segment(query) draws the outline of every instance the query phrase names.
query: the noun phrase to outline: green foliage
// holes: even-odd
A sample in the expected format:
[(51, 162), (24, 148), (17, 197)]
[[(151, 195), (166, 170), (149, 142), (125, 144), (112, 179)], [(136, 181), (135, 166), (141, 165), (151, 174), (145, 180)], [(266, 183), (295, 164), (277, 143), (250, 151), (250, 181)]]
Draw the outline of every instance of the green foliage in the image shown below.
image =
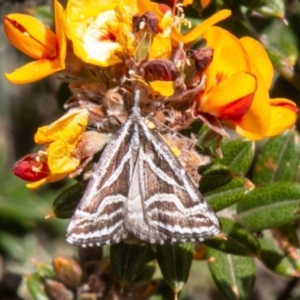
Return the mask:
[(178, 294), (182, 289), (186, 283), (188, 279), (193, 256), (193, 243), (184, 243), (186, 244), (172, 245), (157, 245), (157, 258), (160, 269), (162, 273), (163, 277), (174, 292), (174, 294)]
[(234, 255), (225, 253), (215, 249), (209, 248), (207, 252), (207, 256), (210, 270), (212, 274), (214, 280), (219, 290), (222, 294), (225, 299), (239, 299), (244, 300), (249, 299), (252, 293), (255, 281), (256, 275), (256, 270), (255, 268), (254, 259), (250, 257)]
[[(204, 241), (201, 245), (190, 243), (178, 245), (130, 245), (122, 243), (101, 249), (90, 249), (80, 250), (80, 258), (86, 258), (78, 263), (87, 277), (81, 280), (86, 285), (86, 278), (96, 280), (91, 283), (111, 291), (120, 290), (137, 299), (174, 299), (174, 294), (184, 295), (184, 287), (188, 282), (191, 267), (201, 247), (200, 258), (206, 261), (211, 275), (222, 297), (229, 300), (242, 299), (251, 299), (257, 275), (255, 260), (259, 261), (274, 274), (290, 278), (300, 277), (300, 247), (298, 238), (300, 193), (299, 176), (299, 135), (296, 130), (289, 130), (278, 136), (267, 139), (263, 144), (251, 142), (245, 139), (225, 139), (221, 141), (203, 125), (200, 130), (190, 130), (195, 134), (203, 152), (213, 156), (211, 163), (200, 168), (201, 181), (199, 189), (213, 210), (218, 213), (222, 230), (220, 235), (212, 239)], [(7, 260), (23, 264), (28, 256), (34, 257), (28, 237), (38, 233), (48, 237), (49, 244), (60, 239), (64, 240), (66, 225), (62, 220), (45, 220), (44, 216), (50, 213), (53, 198), (52, 213), (58, 218), (71, 218), (85, 188), (79, 182), (62, 191), (47, 189), (36, 192), (28, 191), (20, 181), (8, 173), (3, 150), (0, 154), (0, 180), (1, 184), (0, 213), (0, 251)], [(271, 93), (279, 97), (288, 97), (299, 102), (300, 81), (299, 76), (299, 44), (300, 4), (296, 1), (270, 0), (225, 0), (213, 1), (204, 11), (197, 1), (194, 5), (204, 18), (216, 11), (217, 7), (231, 8), (234, 16), (221, 24), (239, 37), (246, 34), (261, 40), (265, 46), (275, 68), (286, 81), (278, 88), (276, 82)], [(26, 274), (26, 284), (33, 300), (55, 299), (50, 297), (52, 291), (67, 291), (73, 295), (76, 289), (62, 282), (52, 264), (44, 264), (36, 267), (36, 271), (30, 275)], [(35, 8), (33, 13), (48, 24), (52, 16), (46, 6)], [(199, 20), (199, 16), (188, 11), (186, 15), (195, 25)], [(197, 284), (202, 278), (202, 270), (198, 270)], [(288, 25), (283, 23), (284, 14), (287, 16)], [(286, 12), (291, 1), (294, 7)], [(187, 295), (185, 299), (192, 299), (193, 295)], [(98, 277), (90, 277), (93, 271)], [(38, 92), (33, 89), (32, 96)], [(300, 299), (296, 296), (288, 299)], [(192, 132), (186, 131), (188, 137)], [(110, 260), (105, 252), (109, 252)]]
[(285, 4), (283, 0), (237, 0), (236, 2), (248, 8), (249, 9), (254, 10), (266, 16), (275, 17), (280, 17), (284, 16), (285, 10)]

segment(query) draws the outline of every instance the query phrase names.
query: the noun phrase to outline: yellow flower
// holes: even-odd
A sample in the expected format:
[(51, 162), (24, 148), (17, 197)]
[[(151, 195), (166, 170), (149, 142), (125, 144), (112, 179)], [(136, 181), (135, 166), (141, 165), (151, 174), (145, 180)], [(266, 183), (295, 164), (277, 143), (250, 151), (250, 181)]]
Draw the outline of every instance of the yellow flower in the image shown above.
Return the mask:
[(262, 138), (280, 133), (295, 123), (297, 109), (296, 105), (292, 102), (286, 99), (274, 99), (275, 101), (270, 100), (268, 92), (273, 78), (273, 68), (265, 50), (260, 43), (249, 37), (245, 37), (239, 40), (227, 31), (218, 27), (210, 27), (204, 35), (207, 42), (207, 46), (214, 48), (214, 55), (213, 60), (205, 72), (206, 77), (205, 84), (205, 89), (199, 96), (198, 103), (194, 114), (209, 114), (219, 118), (228, 126), (236, 130), (237, 133), (252, 140), (257, 140)]
[(136, 5), (135, 1), (123, 0), (104, 1), (88, 0), (69, 0), (64, 18), (67, 35), (73, 44), (75, 54), (85, 62), (103, 67), (106, 67), (121, 62), (124, 54), (132, 55), (133, 49), (134, 36), (132, 33), (132, 17), (137, 11)]
[(171, 30), (173, 22), (173, 18), (171, 14), (171, 11), (167, 11), (162, 17), (159, 21), (158, 28), (158, 33), (154, 36), (149, 52), (149, 58), (147, 59), (159, 59), (168, 58), (170, 57), (172, 52), (171, 35)]
[[(210, 27), (220, 21), (230, 16), (232, 11), (228, 10), (222, 10), (218, 12), (198, 25), (196, 27), (184, 34), (181, 34), (180, 31), (181, 24), (178, 20), (178, 18), (171, 15), (171, 9), (167, 9), (166, 6), (167, 5), (155, 3), (148, 0), (145, 0), (137, 2), (139, 14), (144, 14), (150, 11), (155, 14), (159, 21), (159, 28), (160, 32), (157, 34), (158, 42), (154, 39), (150, 57), (153, 58), (166, 58), (170, 56), (171, 52), (171, 45), (175, 46), (179, 43), (190, 44), (194, 42), (198, 39), (202, 37), (203, 33)], [(163, 53), (162, 50), (163, 47), (168, 48)], [(159, 43), (163, 43), (160, 46)]]
[(28, 188), (36, 188), (46, 182), (53, 182), (61, 179), (65, 177), (73, 171), (79, 166), (81, 157), (77, 147), (86, 128), (88, 120), (88, 110), (75, 110), (68, 113), (50, 125), (46, 126), (40, 127), (34, 137), (36, 143), (46, 145), (47, 151), (47, 164), (49, 171), (49, 175), (33, 183), (26, 184)]
[(28, 15), (16, 14), (11, 14), (4, 17), (4, 27), (7, 37), (14, 46), (35, 60), (25, 65), (9, 74), (5, 74), (6, 78), (13, 83), (18, 84), (22, 84), (37, 81), (65, 68), (66, 44), (66, 39), (62, 25), (62, 17), (63, 9), (57, 0), (54, 0), (54, 6), (55, 16), (56, 34), (55, 34), (43, 24), (36, 19)]

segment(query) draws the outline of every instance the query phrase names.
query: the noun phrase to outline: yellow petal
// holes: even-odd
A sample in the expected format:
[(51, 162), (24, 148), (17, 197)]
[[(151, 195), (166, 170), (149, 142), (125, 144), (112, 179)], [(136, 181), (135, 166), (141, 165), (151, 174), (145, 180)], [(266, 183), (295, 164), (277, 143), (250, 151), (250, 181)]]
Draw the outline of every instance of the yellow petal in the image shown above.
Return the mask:
[(153, 82), (149, 82), (149, 84), (154, 91), (162, 95), (163, 96), (168, 97), (172, 95), (173, 95), (174, 92), (173, 81), (151, 81)]
[(132, 43), (133, 36), (132, 31), (132, 17), (137, 11), (136, 1), (94, 1), (88, 0), (86, 1), (72, 0), (68, 2), (65, 17), (65, 25), (68, 38), (72, 40), (75, 54), (85, 62), (103, 67), (114, 65), (122, 61), (119, 56), (128, 50), (133, 52)]
[(163, 15), (162, 10), (161, 12), (160, 7), (158, 3), (152, 2), (148, 0), (143, 0), (141, 1), (137, 1), (137, 5), (139, 14), (142, 15), (148, 12), (153, 12), (157, 16), (159, 20), (162, 19)]
[(27, 183), (26, 186), (27, 188), (32, 189), (36, 189), (42, 185), (43, 184), (47, 182), (47, 178), (48, 177), (44, 178), (38, 181), (31, 183)]
[(272, 136), (277, 135), (281, 133), (295, 124), (297, 117), (298, 113), (298, 109), (295, 104), (295, 103), (287, 99), (279, 98), (275, 98), (277, 99), (271, 99), (270, 103), (271, 105), (271, 119), (270, 126), (266, 135), (268, 136)]
[(236, 130), (238, 134), (251, 140), (259, 140), (265, 137), (269, 127), (270, 123), (270, 108), (268, 90), (264, 88), (258, 88), (255, 93), (255, 95), (251, 106), (249, 110), (240, 120), (236, 120), (236, 126), (235, 130)]
[(166, 37), (160, 34), (157, 34), (154, 38), (152, 44), (150, 48), (149, 57), (149, 59), (156, 59), (161, 58), (161, 59), (165, 58), (169, 58), (171, 54), (172, 50), (171, 41), (169, 37)]
[(256, 65), (257, 68), (260, 72), (264, 83), (266, 88), (269, 89), (271, 85), (273, 77), (273, 67), (271, 62), (262, 44), (255, 40), (249, 37), (244, 37), (240, 39), (240, 41), (244, 47), (250, 58), (252, 58), (252, 63)]
[(67, 44), (66, 35), (64, 30), (63, 19), (63, 15), (64, 11), (62, 5), (56, 0), (54, 2), (55, 23), (58, 52), (58, 59), (60, 60), (60, 64), (63, 70), (65, 67), (65, 61)]
[(217, 83), (228, 77), (240, 72), (251, 72), (252, 70), (251, 66), (252, 66), (250, 59), (242, 44), (240, 42), (236, 37), (226, 30), (216, 26), (214, 26), (209, 28), (203, 36), (206, 41), (206, 46), (214, 49), (213, 60), (205, 72), (206, 76), (205, 89), (207, 91), (214, 87)]
[[(223, 80), (217, 85), (216, 85), (208, 95), (204, 94), (200, 101), (199, 111), (207, 113), (219, 117), (223, 117), (223, 110), (230, 104), (244, 97), (254, 93), (256, 89), (256, 78), (251, 74), (241, 72)], [(250, 109), (248, 105), (247, 110)]]
[(202, 36), (211, 26), (228, 17), (231, 15), (231, 11), (226, 9), (220, 11), (213, 15), (212, 16), (201, 23), (193, 29), (183, 36), (183, 42), (186, 44), (192, 42), (193, 42)]
[(60, 70), (64, 69), (64, 66), (61, 65), (61, 61), (60, 62), (59, 58), (53, 60), (45, 59), (40, 60), (31, 62), (17, 69), (11, 73), (5, 73), (6, 78), (11, 82), (15, 84), (22, 84), (34, 82), (42, 79)]
[(205, 8), (210, 4), (211, 0), (200, 0), (201, 7), (204, 8)]
[(67, 143), (61, 140), (59, 140), (50, 144), (50, 145), (47, 150), (48, 150), (48, 166), (52, 174), (60, 174), (69, 173), (73, 171), (79, 166), (80, 160), (74, 156), (71, 150), (74, 150), (75, 147), (72, 148), (71, 149)]
[(74, 142), (84, 131), (87, 124), (88, 118), (88, 110), (74, 110), (69, 112), (59, 119), (50, 125), (46, 126), (40, 127), (35, 135), (34, 139), (37, 144), (47, 144), (55, 141), (56, 140), (61, 139), (61, 136), (70, 143)]
[(27, 188), (32, 189), (36, 189), (40, 187), (43, 184), (47, 182), (54, 182), (58, 181), (62, 179), (68, 175), (68, 173), (64, 174), (54, 174), (50, 175), (47, 177), (35, 182), (31, 183), (27, 183), (26, 186)]
[(183, 0), (182, 4), (183, 6), (187, 6), (193, 3), (193, 0)]
[(11, 14), (4, 17), (4, 28), (7, 36), (11, 43), (18, 49), (30, 57), (34, 59), (39, 59), (46, 58), (55, 57), (57, 53), (56, 48), (57, 42), (55, 34), (47, 27), (42, 23), (36, 19), (28, 15), (18, 14)]

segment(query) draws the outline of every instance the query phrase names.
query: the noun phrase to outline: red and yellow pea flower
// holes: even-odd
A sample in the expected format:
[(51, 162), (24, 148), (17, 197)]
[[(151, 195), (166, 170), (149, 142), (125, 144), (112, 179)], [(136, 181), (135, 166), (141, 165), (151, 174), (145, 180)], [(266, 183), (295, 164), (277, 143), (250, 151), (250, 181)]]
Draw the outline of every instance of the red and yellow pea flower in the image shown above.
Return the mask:
[(88, 122), (88, 110), (73, 110), (68, 113), (50, 125), (46, 126), (40, 127), (34, 137), (37, 144), (45, 145), (47, 150), (27, 156), (16, 163), (13, 170), (14, 174), (27, 181), (31, 181), (33, 183), (28, 183), (26, 187), (33, 189), (37, 188), (45, 182), (55, 182), (67, 176), (78, 168), (82, 159), (80, 149), (78, 147)]
[(205, 72), (206, 79), (204, 91), (199, 95), (195, 109), (195, 115), (204, 114), (208, 114), (220, 119), (229, 127), (235, 130), (239, 134), (252, 140), (257, 140), (280, 133), (294, 124), (296, 120), (298, 109), (294, 103), (287, 99), (269, 99), (269, 91), (273, 76), (273, 68), (269, 59), (262, 45), (253, 39), (248, 37), (238, 39), (227, 31), (218, 27), (211, 27), (204, 33), (203, 37), (207, 42), (207, 46), (214, 48), (214, 55), (213, 60)]
[(59, 2), (56, 0), (54, 2), (55, 22), (56, 34), (51, 31), (47, 26), (31, 16), (20, 14), (12, 14), (4, 16), (4, 26), (5, 32), (8, 38), (13, 45), (22, 52), (35, 60), (17, 69), (10, 74), (6, 73), (5, 75), (8, 80), (16, 84), (21, 84), (33, 82), (44, 78), (65, 68), (66, 46), (66, 38), (62, 24), (62, 19), (63, 9)]

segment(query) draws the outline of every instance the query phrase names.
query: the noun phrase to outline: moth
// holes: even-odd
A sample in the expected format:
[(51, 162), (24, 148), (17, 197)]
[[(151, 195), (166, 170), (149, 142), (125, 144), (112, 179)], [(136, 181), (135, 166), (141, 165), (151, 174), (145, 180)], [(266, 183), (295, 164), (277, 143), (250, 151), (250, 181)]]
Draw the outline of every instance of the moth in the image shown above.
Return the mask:
[(105, 147), (85, 192), (69, 224), (67, 231), (67, 239), (69, 243), (85, 247), (117, 243), (135, 238), (143, 242), (153, 244), (176, 243), (182, 243), (190, 241), (202, 241), (219, 233), (220, 229), (219, 223), (215, 214), (206, 202), (168, 146), (156, 131), (148, 128), (141, 115), (138, 105), (134, 105), (131, 112), (130, 116)]

